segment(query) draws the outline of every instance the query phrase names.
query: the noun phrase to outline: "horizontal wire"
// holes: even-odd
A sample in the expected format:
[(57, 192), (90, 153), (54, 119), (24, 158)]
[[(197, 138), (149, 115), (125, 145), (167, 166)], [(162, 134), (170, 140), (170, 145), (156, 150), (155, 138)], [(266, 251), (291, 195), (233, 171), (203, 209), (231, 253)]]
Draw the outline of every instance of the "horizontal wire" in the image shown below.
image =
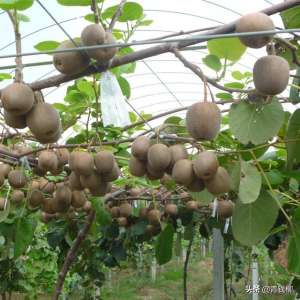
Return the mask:
[(191, 37), (172, 39), (162, 40), (136, 41), (125, 43), (104, 44), (100, 45), (92, 46), (88, 46), (73, 48), (66, 49), (36, 52), (31, 52), (16, 54), (12, 54), (4, 55), (0, 56), (0, 59), (7, 58), (11, 58), (23, 56), (29, 56), (60, 53), (74, 52), (86, 50), (94, 50), (99, 49), (116, 48), (114, 47), (121, 48), (131, 46), (141, 46), (151, 44), (175, 43), (179, 42), (190, 41), (196, 41), (201, 42), (213, 39), (217, 39), (235, 37), (249, 37), (271, 35), (281, 33), (289, 33), (300, 32), (300, 28), (293, 28), (295, 29), (274, 30), (254, 32), (235, 33), (219, 34), (212, 34), (202, 35)]

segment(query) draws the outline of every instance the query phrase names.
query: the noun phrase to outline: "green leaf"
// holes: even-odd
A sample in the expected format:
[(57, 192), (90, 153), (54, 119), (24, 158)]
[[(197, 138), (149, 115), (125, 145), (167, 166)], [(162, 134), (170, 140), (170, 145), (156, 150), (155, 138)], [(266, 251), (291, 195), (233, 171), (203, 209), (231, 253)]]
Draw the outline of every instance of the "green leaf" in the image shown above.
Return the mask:
[[(120, 74), (125, 73), (127, 74), (132, 73), (135, 71), (136, 67), (136, 62), (131, 63), (127, 64), (126, 64), (119, 67)], [(118, 53), (118, 55), (123, 56), (127, 55), (134, 52), (134, 50), (130, 47), (124, 47), (126, 48), (122, 48)]]
[(262, 105), (258, 104), (250, 104), (244, 101), (237, 104), (232, 104), (229, 114), (229, 125), (231, 130), (233, 134), (241, 143), (246, 144), (250, 142), (255, 145), (267, 142), (268, 140), (276, 135), (281, 127), (284, 120), (284, 113), (282, 105), (276, 100), (274, 100), (271, 103)]
[(287, 155), (287, 169), (291, 170), (293, 167), (293, 165), (300, 162), (300, 112), (300, 108), (294, 112), (290, 118), (288, 125), (287, 134), (286, 132), (285, 140), (291, 140), (298, 139), (298, 141), (294, 141), (288, 142), (286, 143)]
[(139, 26), (148, 26), (152, 24), (153, 22), (153, 20), (146, 19), (148, 20), (144, 20), (139, 23)]
[(241, 163), (241, 176), (239, 188), (239, 194), (238, 192), (239, 199), (242, 203), (247, 204), (256, 201), (260, 193), (260, 192), (262, 181), (261, 175), (257, 168), (247, 162), (243, 161)]
[(219, 93), (218, 94), (217, 92), (216, 97), (223, 100), (232, 100), (233, 98), (232, 94), (223, 92)]
[(20, 256), (28, 247), (30, 245), (33, 238), (37, 223), (36, 217), (33, 215), (29, 215), (24, 217), (17, 222), (15, 235), (14, 256), (16, 258)]
[(232, 220), (232, 227), (234, 238), (242, 244), (244, 245), (251, 246), (256, 244), (260, 241), (267, 237), (268, 233), (272, 228), (277, 218), (278, 212), (278, 206), (275, 199), (266, 191), (262, 190), (257, 200), (253, 203), (245, 204), (238, 202), (237, 203), (234, 210)]
[[(58, 3), (65, 6), (90, 6), (91, 4), (91, 0), (57, 0)], [(104, 0), (97, 0), (97, 2), (101, 2)]]
[(96, 221), (102, 226), (110, 224), (112, 220), (111, 215), (104, 209), (103, 204), (103, 199), (98, 197), (92, 197), (90, 200), (92, 204), (92, 206), (95, 210), (96, 214)]
[(168, 224), (161, 232), (158, 237), (155, 246), (155, 253), (157, 261), (161, 266), (171, 260), (172, 256), (173, 244), (173, 239), (175, 230), (172, 224)]
[(8, 73), (0, 73), (0, 81), (2, 81), (8, 79), (12, 79), (12, 75)]
[(6, 10), (16, 9), (19, 10), (23, 10), (27, 9), (33, 5), (34, 1), (35, 0), (0, 0), (0, 8)]
[[(268, 172), (265, 172), (265, 174), (269, 182), (272, 186), (277, 186), (283, 183), (284, 181), (284, 177), (282, 173), (278, 170), (275, 169)], [(268, 185), (264, 177), (263, 178), (263, 182), (262, 182), (265, 186), (269, 186)]]
[(45, 41), (39, 43), (34, 46), (35, 49), (39, 51), (48, 51), (55, 50), (60, 44), (60, 43), (55, 41), (49, 40)]
[(230, 190), (237, 192), (238, 192), (241, 178), (241, 164), (240, 160), (230, 164), (227, 168), (228, 171), (230, 176)]
[(239, 82), (229, 82), (231, 83), (227, 83), (223, 85), (228, 88), (239, 89), (243, 89), (245, 85)]
[(131, 92), (131, 88), (129, 82), (124, 77), (120, 76), (118, 76), (117, 79), (121, 88), (123, 95), (128, 99), (130, 98)]
[(30, 18), (24, 14), (18, 13), (17, 16), (18, 21), (21, 22), (30, 22)]
[(285, 29), (299, 28), (300, 26), (300, 7), (298, 6), (291, 8), (280, 13)]
[(119, 17), (119, 21), (122, 22), (132, 21), (137, 20), (143, 16), (143, 7), (139, 4), (135, 2), (128, 2), (124, 5), (121, 16)]
[(78, 80), (76, 84), (77, 87), (80, 92), (85, 94), (86, 95), (91, 99), (93, 99), (95, 96), (95, 92), (92, 83), (86, 80), (82, 79), (83, 80)]
[(297, 208), (294, 213), (292, 218), (293, 228), (289, 240), (287, 256), (288, 260), (288, 270), (293, 273), (300, 275), (300, 255), (299, 257), (300, 249), (300, 209), (298, 208)]
[(240, 59), (245, 52), (246, 51), (246, 47), (242, 44), (238, 38), (225, 38), (221, 39), (214, 39), (207, 42), (207, 46), (210, 54), (212, 54), (218, 56), (221, 60), (221, 58), (225, 58), (231, 61), (236, 61)]
[(208, 55), (202, 59), (205, 65), (214, 70), (218, 72), (219, 71), (222, 69), (222, 65), (220, 60), (218, 56), (211, 54)]
[(190, 192), (191, 197), (195, 200), (204, 205), (206, 205), (212, 202), (215, 197), (215, 196), (211, 194), (211, 193), (207, 191), (207, 189), (202, 190), (204, 191), (198, 192)]

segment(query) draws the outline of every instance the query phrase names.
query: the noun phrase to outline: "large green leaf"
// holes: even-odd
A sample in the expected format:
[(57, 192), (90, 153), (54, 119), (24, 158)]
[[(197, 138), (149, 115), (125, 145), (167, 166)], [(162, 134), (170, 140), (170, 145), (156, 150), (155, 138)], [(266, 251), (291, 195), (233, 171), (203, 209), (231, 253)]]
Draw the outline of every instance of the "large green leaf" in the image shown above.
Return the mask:
[[(65, 6), (90, 6), (92, 4), (92, 0), (57, 0), (58, 3)], [(97, 2), (101, 2), (104, 0), (97, 0)]]
[(250, 142), (255, 145), (267, 142), (271, 138), (275, 136), (278, 132), (284, 120), (284, 113), (282, 105), (276, 100), (273, 100), (271, 103), (263, 105), (259, 104), (251, 104), (244, 101), (237, 104), (232, 104), (229, 115), (229, 125), (231, 130), (233, 134), (241, 143), (246, 144)]
[(60, 44), (60, 43), (55, 41), (49, 40), (41, 42), (40, 42), (34, 46), (35, 49), (39, 51), (46, 51), (55, 50)]
[(6, 10), (15, 9), (19, 10), (23, 10), (27, 9), (33, 5), (34, 1), (35, 0), (0, 0), (0, 8)]
[(229, 164), (227, 168), (228, 171), (230, 176), (230, 190), (237, 192), (238, 192), (241, 178), (241, 161), (239, 160), (237, 161)]
[(159, 235), (156, 242), (155, 249), (155, 253), (157, 261), (160, 265), (164, 264), (171, 260), (172, 256), (173, 243), (174, 231), (175, 233), (174, 228), (172, 224), (168, 224), (162, 231)]
[(289, 239), (288, 252), (287, 259), (288, 257), (288, 269), (289, 271), (297, 274), (300, 275), (300, 255), (299, 257), (300, 249), (300, 209), (298, 208), (297, 208), (294, 213), (292, 220), (293, 226), (293, 230)]
[(300, 7), (298, 6), (295, 7), (291, 8), (282, 12), (281, 13), (281, 17), (284, 25), (286, 29), (300, 28)]
[(34, 215), (30, 215), (24, 217), (17, 222), (15, 234), (14, 257), (16, 258), (20, 256), (27, 248), (30, 244), (33, 238), (37, 223), (36, 217)]
[(221, 58), (225, 58), (231, 61), (235, 61), (239, 60), (246, 50), (246, 47), (242, 44), (238, 38), (225, 38), (221, 39), (214, 39), (207, 42), (207, 46), (210, 54), (216, 55), (217, 57)]
[(119, 21), (122, 22), (133, 21), (138, 19), (142, 17), (143, 15), (143, 7), (139, 4), (135, 2), (128, 2), (124, 5), (121, 16), (119, 17)]
[(261, 192), (258, 198), (254, 203), (244, 204), (239, 201), (236, 205), (234, 211), (232, 219), (232, 227), (234, 238), (242, 244), (244, 245), (251, 246), (256, 244), (260, 241), (267, 237), (268, 234), (275, 222), (278, 214), (278, 206), (275, 199), (266, 191), (261, 191)]
[(286, 143), (287, 153), (287, 167), (288, 169), (292, 169), (294, 164), (300, 162), (300, 109), (297, 109), (293, 114), (290, 119), (288, 125), (287, 134), (286, 132), (285, 140), (293, 140), (298, 139), (298, 141), (291, 141)]
[(222, 69), (222, 65), (220, 60), (218, 56), (211, 54), (208, 55), (202, 59), (203, 63), (210, 68), (218, 72), (219, 71)]
[(261, 175), (257, 168), (245, 161), (241, 161), (241, 176), (238, 195), (241, 202), (245, 204), (255, 202), (258, 197), (260, 192), (262, 181)]

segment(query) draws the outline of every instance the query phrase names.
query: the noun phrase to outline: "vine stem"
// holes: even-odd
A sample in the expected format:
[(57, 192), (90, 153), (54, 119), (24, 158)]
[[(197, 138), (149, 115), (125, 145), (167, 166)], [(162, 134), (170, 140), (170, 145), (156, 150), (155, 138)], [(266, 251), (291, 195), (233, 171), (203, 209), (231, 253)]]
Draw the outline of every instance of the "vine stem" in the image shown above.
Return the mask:
[(123, 8), (126, 2), (126, 0), (121, 0), (120, 4), (118, 6), (116, 11), (111, 20), (108, 30), (111, 32), (113, 31), (115, 25), (118, 20), (119, 17), (121, 16)]
[(97, 0), (92, 0), (92, 10), (94, 14), (95, 19), (95, 23), (98, 24), (99, 24), (100, 20), (98, 5), (97, 4)]
[(69, 250), (66, 257), (63, 265), (60, 271), (56, 285), (56, 287), (53, 295), (52, 300), (58, 300), (62, 290), (66, 276), (70, 268), (70, 267), (76, 258), (77, 256), (78, 251), (82, 242), (84, 241), (87, 236), (92, 225), (96, 215), (94, 210), (92, 210), (87, 217), (85, 226), (83, 228), (78, 234), (72, 246)]
[(188, 292), (187, 283), (188, 265), (191, 253), (193, 241), (194, 239), (195, 230), (195, 226), (193, 223), (192, 229), (192, 233), (191, 238), (189, 242), (187, 251), (186, 256), (186, 258), (184, 264), (183, 282), (184, 288), (184, 300), (188, 300)]

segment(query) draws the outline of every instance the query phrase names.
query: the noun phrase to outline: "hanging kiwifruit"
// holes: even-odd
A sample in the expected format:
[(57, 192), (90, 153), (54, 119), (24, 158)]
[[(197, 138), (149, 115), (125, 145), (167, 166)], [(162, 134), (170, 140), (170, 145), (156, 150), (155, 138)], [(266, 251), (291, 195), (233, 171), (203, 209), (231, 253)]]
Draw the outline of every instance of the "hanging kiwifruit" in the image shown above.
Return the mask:
[(60, 148), (56, 150), (56, 153), (55, 151), (59, 164), (60, 165), (65, 165), (67, 164), (69, 160), (70, 154), (69, 150), (66, 148)]
[(5, 209), (5, 205), (6, 199), (2, 197), (0, 197), (0, 211)]
[(25, 197), (24, 192), (21, 190), (14, 190), (11, 195), (11, 201), (16, 204), (20, 204), (22, 201), (23, 203), (23, 201)]
[(117, 218), (120, 217), (120, 208), (117, 206), (113, 207), (112, 207), (110, 211), (110, 213), (113, 218)]
[(54, 151), (48, 150), (43, 150), (45, 151), (41, 151), (38, 158), (38, 166), (41, 170), (46, 172), (48, 171), (52, 172), (52, 171), (57, 169), (58, 167), (58, 160), (57, 156)]
[(72, 192), (72, 196), (71, 203), (74, 208), (79, 208), (83, 207), (87, 199), (84, 192), (82, 191), (75, 190)]
[(134, 187), (129, 190), (129, 195), (132, 197), (136, 197), (140, 196), (143, 192), (144, 190), (142, 188), (136, 187)]
[(221, 167), (218, 167), (217, 171), (214, 176), (210, 180), (206, 181), (205, 180), (205, 185), (208, 191), (213, 194), (216, 195), (229, 192), (230, 190), (230, 177), (226, 169), (220, 166)]
[[(77, 74), (83, 71), (88, 67), (89, 63), (89, 59), (86, 54), (79, 51), (75, 51), (73, 52), (55, 53), (53, 57), (53, 62), (56, 69), (60, 72), (64, 74), (71, 75)], [(56, 49), (59, 50), (63, 50), (72, 48), (76, 48), (76, 46), (81, 46), (81, 43), (76, 42), (75, 46), (72, 41), (69, 40), (62, 42), (60, 46)]]
[(204, 190), (205, 188), (205, 186), (203, 180), (195, 176), (194, 177), (194, 178), (190, 184), (186, 186), (189, 191), (194, 192), (200, 192)]
[(100, 174), (105, 174), (111, 172), (112, 168), (113, 169), (115, 161), (114, 155), (109, 151), (104, 150), (96, 153), (96, 154), (94, 157), (94, 162), (96, 169), (96, 171)]
[(199, 140), (212, 140), (216, 137), (219, 132), (221, 123), (221, 114), (220, 110), (216, 104), (212, 102), (198, 102), (189, 107), (186, 116), (186, 123), (187, 129), (189, 133), (194, 139)]
[(56, 212), (56, 201), (52, 198), (44, 198), (42, 204), (41, 202), (41, 207), (42, 211), (43, 211), (50, 214), (55, 214)]
[(121, 218), (122, 217), (126, 217), (126, 218), (130, 216), (132, 213), (132, 206), (128, 203), (122, 203), (119, 208)]
[(2, 90), (1, 95), (1, 99), (3, 108), (8, 112), (13, 115), (18, 116), (23, 115), (27, 113), (32, 109), (34, 102), (34, 94), (30, 87), (22, 83), (21, 83), (16, 82), (9, 85)]
[(65, 185), (63, 185), (56, 189), (54, 200), (56, 201), (56, 211), (59, 212), (63, 213), (67, 212), (71, 204), (72, 194), (70, 188)]
[(92, 189), (96, 189), (98, 185), (100, 185), (103, 181), (101, 175), (94, 171), (93, 170), (91, 174), (86, 176), (82, 175), (80, 176), (80, 180), (81, 186), (83, 186), (85, 188)]
[(168, 203), (170, 204), (166, 204), (165, 209), (165, 213), (168, 215), (174, 216), (178, 214), (178, 209), (176, 204)]
[(29, 185), (29, 190), (39, 189), (40, 185), (40, 181), (39, 180), (35, 180), (35, 179), (31, 181)]
[(37, 103), (33, 108), (26, 116), (26, 122), (31, 131), (38, 140), (43, 143), (52, 143), (56, 142), (59, 138), (61, 133), (61, 124), (59, 114), (55, 108), (51, 105), (47, 103)]
[(55, 190), (55, 184), (53, 182), (49, 182), (46, 178), (40, 178), (39, 183), (39, 189), (44, 193), (49, 194), (53, 194)]
[[(272, 20), (269, 16), (265, 14), (260, 12), (250, 13), (243, 16), (237, 21), (235, 26), (236, 32), (241, 33), (249, 32), (266, 31), (271, 31), (276, 29)], [(274, 34), (268, 34), (270, 35), (258, 36), (251, 36), (247, 37), (245, 36), (239, 37), (240, 41), (245, 45), (252, 48), (260, 48), (268, 44), (271, 40)]]
[(186, 149), (185, 148), (182, 144), (177, 144), (169, 147), (169, 149), (171, 156), (171, 161), (170, 165), (173, 166), (178, 161), (182, 159), (186, 159), (188, 158), (188, 154)]
[(69, 165), (70, 169), (78, 175), (86, 176), (91, 175), (94, 171), (94, 161), (93, 157), (90, 153), (86, 152), (77, 151), (73, 151), (70, 155), (69, 161)]
[(158, 209), (152, 209), (148, 211), (147, 217), (150, 224), (155, 225), (159, 224), (160, 222), (161, 213), (160, 212)]
[(7, 164), (4, 163), (0, 163), (0, 176), (5, 177), (3, 178), (7, 178), (9, 173), (11, 170), (11, 166)]
[(190, 160), (186, 159), (180, 159), (182, 160), (178, 160), (174, 165), (172, 172), (172, 177), (175, 182), (179, 184), (186, 185), (190, 185), (192, 182), (194, 178), (193, 164)]
[(148, 162), (146, 166), (147, 171), (146, 173), (147, 177), (151, 180), (155, 180), (160, 179), (164, 176), (164, 170), (157, 170), (159, 171), (152, 169), (152, 168), (150, 164)]
[(76, 175), (76, 173), (75, 172), (71, 172), (68, 178), (69, 180), (69, 184), (71, 189), (74, 190), (83, 190), (84, 188), (81, 183), (80, 180), (80, 176)]
[(30, 206), (34, 208), (39, 206), (43, 203), (44, 199), (44, 195), (43, 194), (40, 190), (36, 189), (32, 190), (31, 190), (28, 195), (28, 202)]
[(199, 178), (204, 180), (208, 180), (213, 177), (215, 173), (216, 173), (219, 166), (219, 162), (214, 152), (208, 151), (202, 151), (204, 152), (200, 152), (196, 159), (193, 162), (193, 168), (195, 173)]
[(288, 85), (289, 77), (289, 63), (283, 58), (279, 56), (273, 55), (270, 55), (259, 58), (256, 62), (253, 69), (253, 79), (255, 87), (261, 94), (268, 95), (275, 95), (280, 93), (284, 91)]
[(229, 218), (232, 216), (234, 207), (234, 203), (230, 200), (220, 200), (222, 201), (218, 201), (217, 212), (219, 217), (224, 219)]
[(199, 205), (197, 201), (191, 200), (186, 203), (186, 208), (190, 211), (196, 211), (199, 207)]
[(118, 226), (122, 227), (126, 227), (128, 224), (128, 222), (126, 218), (124, 217), (120, 217), (116, 219), (118, 224)]
[(97, 187), (93, 188), (91, 188), (89, 189), (92, 195), (95, 196), (103, 196), (111, 191), (111, 183), (105, 182), (101, 182)]
[(27, 179), (25, 175), (22, 171), (18, 170), (11, 170), (8, 175), (8, 181), (11, 186), (11, 187), (16, 188), (22, 188), (26, 185), (27, 181)]
[(26, 119), (25, 115), (16, 115), (12, 114), (9, 112), (5, 110), (4, 111), (4, 120), (7, 125), (11, 127), (19, 129), (23, 129), (27, 127), (26, 120)]
[(151, 141), (149, 137), (145, 136), (140, 136), (135, 139), (131, 147), (132, 156), (133, 154), (137, 159), (142, 160), (142, 161), (147, 160), (147, 154), (149, 149), (151, 145)]
[(128, 166), (129, 166), (129, 171), (132, 175), (137, 177), (141, 177), (145, 175), (147, 171), (147, 167), (146, 166), (145, 161), (142, 161), (138, 159), (134, 156), (131, 156)]
[(118, 179), (121, 173), (120, 169), (117, 163), (115, 161), (113, 167), (111, 171), (102, 175), (103, 180), (107, 182), (112, 182)]
[(171, 155), (169, 149), (166, 145), (162, 144), (154, 144), (149, 148), (147, 157), (149, 166), (150, 166), (152, 170), (159, 172), (164, 172), (167, 168), (169, 165), (171, 161)]

